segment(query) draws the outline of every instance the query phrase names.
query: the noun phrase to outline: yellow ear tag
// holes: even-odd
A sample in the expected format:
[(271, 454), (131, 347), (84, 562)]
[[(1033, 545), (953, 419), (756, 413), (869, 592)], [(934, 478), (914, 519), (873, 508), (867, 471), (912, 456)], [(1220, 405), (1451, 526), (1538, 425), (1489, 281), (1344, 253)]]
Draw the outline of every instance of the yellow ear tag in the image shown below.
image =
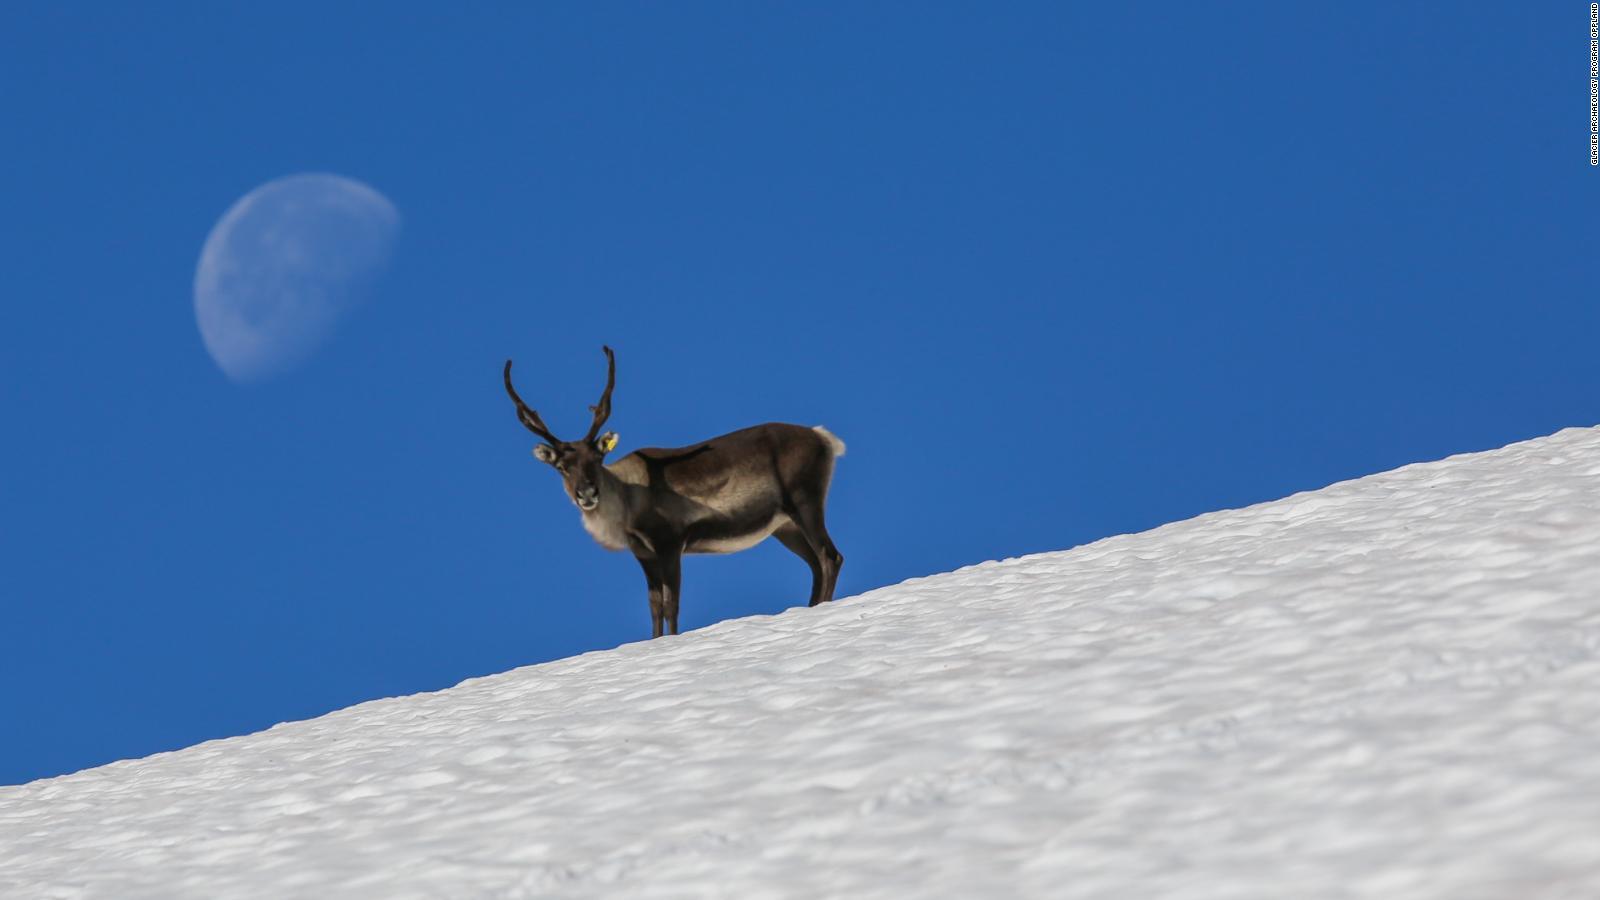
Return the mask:
[(608, 453), (615, 449), (619, 441), (618, 435), (614, 433), (609, 433), (603, 437), (600, 443), (600, 448), (603, 452)]

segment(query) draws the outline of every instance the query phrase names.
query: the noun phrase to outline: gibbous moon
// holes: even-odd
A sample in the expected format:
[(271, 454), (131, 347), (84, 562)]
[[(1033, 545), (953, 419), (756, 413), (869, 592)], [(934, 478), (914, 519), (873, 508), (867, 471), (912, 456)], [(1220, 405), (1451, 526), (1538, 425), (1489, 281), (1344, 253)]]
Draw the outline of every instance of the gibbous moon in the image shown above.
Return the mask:
[(238, 382), (259, 381), (287, 371), (306, 359), (332, 334), (341, 319), (362, 300), (366, 289), (386, 264), (401, 221), (397, 210), (382, 194), (359, 182), (333, 174), (300, 174), (273, 180), (253, 190), (228, 208), (206, 238), (195, 275), (194, 298), (197, 323), (208, 352), (227, 376)]

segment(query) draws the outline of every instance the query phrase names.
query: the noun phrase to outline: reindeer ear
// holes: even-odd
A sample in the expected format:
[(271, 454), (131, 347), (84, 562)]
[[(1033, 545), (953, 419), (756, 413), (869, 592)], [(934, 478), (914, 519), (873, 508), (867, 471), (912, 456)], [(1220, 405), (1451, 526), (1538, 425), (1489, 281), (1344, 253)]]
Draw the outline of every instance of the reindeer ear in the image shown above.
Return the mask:
[(557, 458), (555, 450), (547, 444), (539, 444), (533, 449), (532, 454), (535, 458), (547, 464), (554, 464)]
[(597, 449), (603, 454), (611, 452), (618, 445), (619, 437), (615, 432), (605, 432), (596, 442)]

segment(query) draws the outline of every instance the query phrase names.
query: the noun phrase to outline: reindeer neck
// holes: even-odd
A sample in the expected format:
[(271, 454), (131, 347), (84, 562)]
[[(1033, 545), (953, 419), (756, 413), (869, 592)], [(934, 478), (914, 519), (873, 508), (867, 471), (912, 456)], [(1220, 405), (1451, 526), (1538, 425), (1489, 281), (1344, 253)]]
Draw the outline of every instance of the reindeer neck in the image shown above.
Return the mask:
[(595, 508), (581, 513), (584, 527), (596, 541), (609, 550), (620, 550), (628, 548), (628, 524), (630, 512), (630, 494), (634, 486), (626, 483), (602, 465), (599, 476), (600, 502)]

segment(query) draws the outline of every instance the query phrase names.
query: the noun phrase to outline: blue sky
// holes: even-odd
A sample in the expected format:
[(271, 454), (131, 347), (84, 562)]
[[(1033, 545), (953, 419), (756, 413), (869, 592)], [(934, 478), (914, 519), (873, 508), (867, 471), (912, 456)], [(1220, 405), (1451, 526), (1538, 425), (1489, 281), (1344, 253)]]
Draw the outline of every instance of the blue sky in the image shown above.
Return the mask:
[[(650, 623), (637, 565), (593, 545), (499, 389), (499, 364), (516, 357), (521, 391), (558, 431), (580, 431), (603, 379), (602, 342), (619, 354), (614, 418), (623, 449), (682, 444), (769, 419), (826, 424), (849, 443), (829, 507), (847, 594), (996, 557), (1052, 550), (1389, 468), (1600, 421), (1596, 291), (1597, 171), (1588, 165), (1587, 5), (1258, 3), (1211, 9), (1093, 4), (652, 4), (394, 5), (379, 17), (353, 5), (8, 5), (0, 15), (1, 396), (7, 421), (0, 486), (0, 784), (25, 781), (642, 638)], [(202, 241), (227, 206), (266, 180), (310, 170), (370, 183), (398, 207), (405, 226), (373, 298), (308, 364), (275, 381), (244, 387), (227, 380), (204, 352), (190, 294)], [(807, 569), (773, 542), (737, 556), (692, 558), (685, 567), (684, 627), (803, 604)]]

